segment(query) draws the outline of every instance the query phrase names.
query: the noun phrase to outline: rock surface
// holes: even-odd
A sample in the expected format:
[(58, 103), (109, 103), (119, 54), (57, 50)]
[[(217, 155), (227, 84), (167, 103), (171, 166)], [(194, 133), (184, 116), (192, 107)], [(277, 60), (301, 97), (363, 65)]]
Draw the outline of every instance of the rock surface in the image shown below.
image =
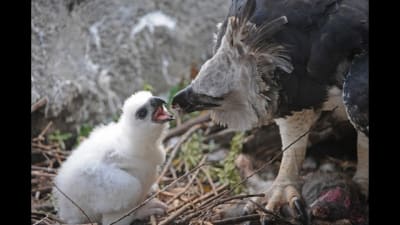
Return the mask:
[(212, 53), (213, 35), (216, 31), (216, 24), (222, 21), (227, 12), (230, 0), (206, 0), (202, 1), (192, 0), (111, 0), (34, 0), (31, 4), (31, 46), (32, 50), (31, 65), (32, 69), (31, 76), (32, 89), (31, 102), (33, 104), (43, 97), (48, 97), (48, 104), (42, 109), (32, 114), (32, 130), (34, 134), (37, 129), (43, 129), (45, 122), (52, 120), (58, 129), (71, 131), (83, 123), (95, 124), (111, 120), (112, 116), (117, 114), (125, 98), (134, 92), (143, 88), (143, 84), (150, 84), (155, 94), (167, 93), (170, 87), (175, 85), (184, 78), (188, 81), (192, 66), (198, 68)]

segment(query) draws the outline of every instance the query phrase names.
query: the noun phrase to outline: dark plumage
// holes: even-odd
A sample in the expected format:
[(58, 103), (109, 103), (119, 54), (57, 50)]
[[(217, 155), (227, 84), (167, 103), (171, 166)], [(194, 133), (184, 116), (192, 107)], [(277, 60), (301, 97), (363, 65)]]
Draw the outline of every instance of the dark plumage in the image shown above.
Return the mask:
[(357, 137), (358, 164), (356, 173), (353, 178), (361, 187), (363, 193), (368, 194), (368, 48), (368, 0), (233, 0), (228, 14), (218, 32), (214, 55), (202, 65), (197, 76), (192, 83), (175, 95), (172, 103), (175, 108), (188, 112), (208, 109), (212, 110), (211, 117), (215, 122), (239, 130), (246, 130), (275, 122), (279, 127), (282, 147), (291, 146), (283, 154), (279, 172), (271, 188), (266, 189), (267, 209), (274, 210), (288, 202), (293, 207), (299, 205), (298, 177), (305, 153), (309, 136), (307, 132), (314, 126), (324, 111), (331, 111), (335, 119), (339, 121), (350, 119), (358, 130)]
[[(281, 95), (278, 116), (284, 116), (291, 112), (307, 108), (320, 106), (327, 96), (326, 91), (327, 87), (333, 85), (342, 86), (346, 67), (353, 59), (355, 55), (368, 50), (368, 0), (312, 0), (308, 1), (300, 0), (293, 1), (283, 0), (257, 0), (255, 10), (251, 15), (249, 21), (259, 26), (281, 16), (286, 16), (288, 21), (284, 28), (273, 36), (271, 41), (283, 45), (287, 50), (294, 68), (290, 74), (280, 70), (275, 71), (278, 80), (281, 85)], [(239, 13), (244, 7), (246, 0), (233, 0), (228, 15), (233, 16)], [(225, 20), (218, 33), (215, 49), (219, 48), (223, 36), (226, 30), (227, 20)], [(342, 62), (344, 68), (338, 68)]]
[(355, 59), (345, 80), (343, 88), (344, 98), (344, 103), (346, 107), (349, 118), (353, 125), (359, 130), (369, 137), (369, 67), (368, 69), (369, 64), (368, 53), (356, 58)]

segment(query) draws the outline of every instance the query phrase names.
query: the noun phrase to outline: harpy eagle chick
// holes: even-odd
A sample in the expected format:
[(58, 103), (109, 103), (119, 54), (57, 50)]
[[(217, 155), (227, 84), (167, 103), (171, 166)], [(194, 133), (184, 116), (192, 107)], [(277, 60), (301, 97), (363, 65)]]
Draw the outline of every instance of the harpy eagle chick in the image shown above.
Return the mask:
[[(77, 147), (62, 165), (54, 181), (58, 188), (76, 203), (90, 218), (94, 222), (100, 222), (104, 225), (109, 224), (120, 218), (144, 200), (156, 178), (157, 172), (157, 167), (165, 161), (165, 154), (161, 145), (162, 138), (168, 126), (167, 122), (174, 118), (164, 107), (165, 101), (160, 98), (152, 96), (151, 92), (141, 91), (131, 96), (124, 102), (122, 114), (118, 122), (98, 127)], [(83, 223), (89, 222), (83, 213), (54, 187), (53, 191), (55, 198), (56, 208), (61, 219), (70, 224)], [(134, 213), (117, 223), (121, 225), (127, 225), (135, 219), (142, 219), (153, 214), (163, 214), (167, 206), (159, 200), (154, 199)]]
[[(354, 118), (354, 103), (362, 106), (362, 110), (368, 110), (368, 95), (353, 103), (349, 97), (346, 105), (343, 101), (343, 84), (350, 66), (357, 55), (364, 53), (368, 54), (368, 0), (345, 0), (341, 1), (329, 0), (232, 0), (231, 8), (218, 33), (214, 55), (202, 65), (197, 76), (192, 83), (175, 95), (172, 103), (175, 108), (188, 112), (208, 109), (212, 111), (211, 117), (216, 122), (238, 130), (247, 130), (251, 128), (275, 122), (279, 127), (283, 148), (290, 146), (283, 154), (279, 172), (272, 186), (265, 189), (265, 201), (267, 209), (277, 211), (282, 205), (289, 203), (292, 208), (297, 208), (301, 196), (299, 190), (299, 174), (305, 155), (309, 136), (308, 132), (318, 120), (323, 111), (333, 111), (333, 116), (339, 121)], [(368, 140), (359, 129), (358, 136), (358, 167), (354, 180), (358, 182), (366, 194), (368, 193)], [(354, 83), (344, 91), (353, 95), (357, 87)], [(360, 79), (350, 78), (345, 81), (358, 83)], [(361, 66), (369, 66), (367, 61)], [(362, 121), (364, 127), (368, 121)]]

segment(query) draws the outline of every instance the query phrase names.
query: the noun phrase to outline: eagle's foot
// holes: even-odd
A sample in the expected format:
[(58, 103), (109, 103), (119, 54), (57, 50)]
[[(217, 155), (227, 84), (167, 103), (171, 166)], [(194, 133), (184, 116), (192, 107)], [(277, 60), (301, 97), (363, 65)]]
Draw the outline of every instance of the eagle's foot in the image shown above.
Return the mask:
[[(307, 218), (307, 214), (302, 200), (301, 195), (298, 190), (298, 186), (296, 182), (291, 181), (287, 180), (275, 180), (271, 187), (265, 192), (265, 196), (256, 200), (256, 202), (262, 205), (266, 205), (265, 208), (267, 210), (279, 214), (287, 214), (284, 216), (289, 216), (297, 219), (306, 225)], [(245, 207), (247, 213), (249, 213), (255, 209), (255, 205), (250, 203)], [(288, 205), (290, 207), (284, 207)]]
[(266, 202), (266, 209), (271, 211), (276, 212), (283, 206), (286, 204), (289, 204), (290, 208), (296, 212), (291, 214), (297, 214), (301, 217), (305, 217), (306, 215), (301, 199), (301, 195), (298, 191), (297, 186), (298, 186), (295, 182), (289, 181), (282, 181), (276, 180), (270, 188), (265, 194), (263, 201), (263, 206)]

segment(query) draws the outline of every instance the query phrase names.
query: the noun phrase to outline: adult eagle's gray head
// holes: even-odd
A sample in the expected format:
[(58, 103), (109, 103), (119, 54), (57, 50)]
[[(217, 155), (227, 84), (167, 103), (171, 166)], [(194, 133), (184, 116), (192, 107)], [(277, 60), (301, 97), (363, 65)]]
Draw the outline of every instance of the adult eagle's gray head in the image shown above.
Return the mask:
[(237, 8), (237, 15), (228, 18), (225, 32), (213, 57), (203, 64), (198, 75), (189, 86), (182, 90), (174, 97), (172, 105), (186, 113), (206, 109), (212, 109), (211, 118), (219, 124), (226, 125), (233, 129), (244, 130), (267, 123), (272, 119), (272, 115), (277, 108), (278, 88), (274, 78), (274, 73), (277, 68), (289, 73), (293, 70), (289, 57), (285, 52), (283, 47), (267, 40), (289, 21), (283, 16), (258, 26), (249, 21), (249, 17), (253, 14), (256, 1), (250, 1), (243, 9)]

